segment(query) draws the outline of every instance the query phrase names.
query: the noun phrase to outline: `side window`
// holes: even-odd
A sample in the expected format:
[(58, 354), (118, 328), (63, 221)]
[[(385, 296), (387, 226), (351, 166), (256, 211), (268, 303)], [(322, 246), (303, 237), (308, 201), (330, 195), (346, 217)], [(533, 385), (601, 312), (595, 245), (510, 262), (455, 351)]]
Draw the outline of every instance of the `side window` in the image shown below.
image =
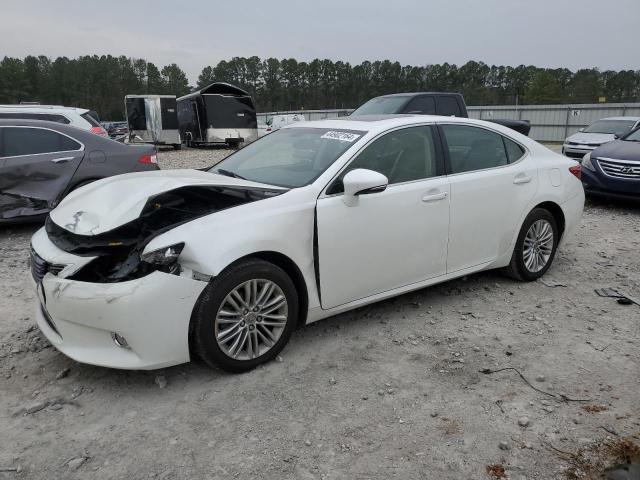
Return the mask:
[(460, 108), (456, 97), (448, 96), (438, 96), (438, 114), (444, 116), (460, 116), (461, 114)]
[(79, 150), (82, 146), (75, 141), (65, 136), (50, 130), (31, 128), (22, 128), (6, 127), (4, 130), (4, 157), (60, 152), (65, 151)]
[(424, 96), (420, 97), (417, 97), (410, 101), (408, 105), (404, 108), (405, 113), (412, 114), (425, 114), (434, 115), (436, 112), (435, 101), (433, 97)]
[(513, 141), (503, 136), (503, 139), (505, 146), (509, 163), (513, 163), (519, 160), (523, 156), (525, 152), (523, 148), (519, 145)]
[(442, 129), (446, 142), (450, 159), (451, 173), (460, 173), (491, 168), (509, 164), (502, 136), (489, 130), (477, 127), (461, 125), (442, 125)]
[(438, 175), (438, 157), (432, 126), (420, 126), (406, 128), (388, 133), (377, 139), (363, 150), (346, 168), (327, 190), (327, 194), (336, 194), (344, 191), (342, 180), (349, 171), (360, 168), (373, 170), (386, 176), (391, 184), (399, 183), (429, 178)]

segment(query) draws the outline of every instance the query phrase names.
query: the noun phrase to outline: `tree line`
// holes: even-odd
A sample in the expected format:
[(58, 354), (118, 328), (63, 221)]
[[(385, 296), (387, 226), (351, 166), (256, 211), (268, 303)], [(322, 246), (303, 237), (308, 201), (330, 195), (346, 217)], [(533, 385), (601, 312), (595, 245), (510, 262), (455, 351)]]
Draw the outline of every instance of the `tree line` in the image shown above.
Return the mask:
[(75, 58), (59, 57), (53, 60), (45, 56), (28, 56), (23, 59), (6, 57), (0, 62), (0, 104), (13, 104), (27, 101), (48, 104), (81, 107), (97, 111), (102, 119), (117, 120), (124, 118), (124, 95), (129, 94), (168, 94), (183, 95), (191, 91), (186, 74), (176, 63), (159, 68), (154, 64), (141, 59), (134, 59), (123, 56), (115, 57), (110, 55), (100, 56), (94, 55)]
[(555, 104), (562, 103), (598, 103), (603, 97), (606, 102), (640, 102), (640, 70), (602, 71), (596, 68), (573, 71), (565, 68), (553, 69), (530, 66), (490, 66), (482, 62), (470, 61), (460, 66), (448, 63), (419, 66), (405, 65), (387, 60), (352, 65), (348, 62), (316, 59), (309, 62), (285, 59), (250, 57), (237, 57), (203, 68), (195, 87), (191, 87), (183, 70), (175, 63), (160, 68), (144, 59), (94, 55), (75, 58), (59, 57), (54, 60), (44, 56), (28, 56), (23, 59), (6, 57), (0, 62), (0, 103), (10, 104), (26, 101), (84, 107), (95, 110), (105, 119), (123, 119), (123, 99), (125, 94), (174, 94), (179, 96), (217, 81), (227, 82), (244, 88), (252, 95), (258, 111), (339, 108), (355, 108), (370, 98), (389, 93), (420, 91), (449, 91), (462, 93), (469, 105)]

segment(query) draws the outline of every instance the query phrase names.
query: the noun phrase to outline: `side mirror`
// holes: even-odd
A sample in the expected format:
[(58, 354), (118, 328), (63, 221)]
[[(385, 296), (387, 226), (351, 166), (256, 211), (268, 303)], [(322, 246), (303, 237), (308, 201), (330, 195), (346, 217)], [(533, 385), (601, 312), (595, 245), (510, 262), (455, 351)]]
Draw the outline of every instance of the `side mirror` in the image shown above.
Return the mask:
[(583, 128), (585, 127), (581, 128), (577, 131), (580, 132), (584, 132), (585, 128)]
[(615, 133), (614, 134), (614, 139), (618, 139), (625, 136), (628, 133), (626, 132), (617, 132)]
[(366, 169), (354, 169), (346, 174), (343, 179), (344, 191), (343, 201), (348, 206), (354, 206), (358, 204), (358, 195), (370, 194), (384, 191), (388, 184), (388, 178), (384, 175), (375, 171)]

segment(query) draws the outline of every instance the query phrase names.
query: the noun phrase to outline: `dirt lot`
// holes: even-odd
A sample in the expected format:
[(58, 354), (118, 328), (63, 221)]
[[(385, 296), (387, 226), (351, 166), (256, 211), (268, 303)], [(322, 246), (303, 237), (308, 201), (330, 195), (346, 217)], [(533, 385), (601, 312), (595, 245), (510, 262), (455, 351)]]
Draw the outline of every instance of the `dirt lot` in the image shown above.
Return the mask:
[[(616, 287), (640, 298), (640, 205), (589, 202), (579, 232), (564, 245), (548, 275), (544, 282), (521, 284), (489, 271), (403, 296), (298, 329), (278, 360), (241, 376), (208, 369), (199, 362), (154, 372), (126, 372), (78, 364), (54, 350), (35, 328), (27, 262), (29, 239), (36, 227), (23, 226), (0, 230), (0, 478), (185, 479), (269, 478), (336, 479), (490, 479), (487, 470), (510, 479), (597, 478), (583, 476), (616, 459), (606, 447), (625, 437), (638, 444), (640, 429), (640, 307), (619, 305), (615, 300), (596, 296), (594, 287)], [(226, 155), (226, 150), (161, 152), (162, 166), (205, 166)], [(479, 370), (515, 367), (530, 382), (529, 386), (513, 369), (486, 375)], [(562, 395), (587, 402), (564, 401)], [(583, 455), (569, 456), (581, 448)]]

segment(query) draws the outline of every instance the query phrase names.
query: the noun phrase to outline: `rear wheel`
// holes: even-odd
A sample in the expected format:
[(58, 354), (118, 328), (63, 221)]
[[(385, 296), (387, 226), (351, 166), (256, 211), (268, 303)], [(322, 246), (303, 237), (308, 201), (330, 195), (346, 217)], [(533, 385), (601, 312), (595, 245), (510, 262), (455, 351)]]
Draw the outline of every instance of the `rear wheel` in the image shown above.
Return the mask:
[(555, 256), (559, 239), (558, 227), (554, 217), (547, 209), (537, 208), (529, 213), (524, 222), (518, 237), (509, 266), (505, 268), (505, 274), (522, 281), (533, 281), (544, 275), (551, 265)]
[(298, 296), (294, 284), (286, 273), (274, 264), (258, 259), (248, 259), (232, 266), (215, 278), (205, 290), (194, 311), (192, 329), (192, 344), (200, 357), (211, 366), (218, 365), (226, 370), (236, 372), (247, 371), (274, 358), (286, 345), (297, 323), (298, 309)]
[(182, 144), (174, 144), (173, 146), (174, 150), (181, 150), (182, 148)]

